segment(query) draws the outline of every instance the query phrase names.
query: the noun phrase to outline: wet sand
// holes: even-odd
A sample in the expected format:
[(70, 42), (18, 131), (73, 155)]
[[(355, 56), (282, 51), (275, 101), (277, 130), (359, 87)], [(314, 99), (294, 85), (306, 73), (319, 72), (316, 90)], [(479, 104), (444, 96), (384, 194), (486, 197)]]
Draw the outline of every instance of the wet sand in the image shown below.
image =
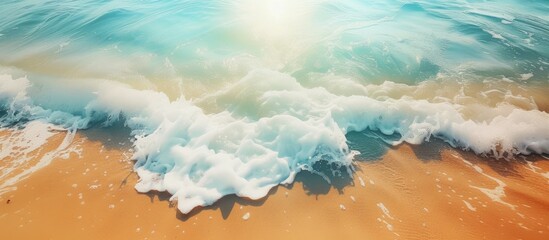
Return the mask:
[[(429, 144), (418, 146), (403, 145), (388, 150), (379, 161), (358, 161), (354, 179), (336, 179), (329, 185), (319, 177), (308, 173), (299, 174), (294, 185), (276, 187), (262, 200), (252, 201), (228, 195), (213, 206), (193, 210), (189, 215), (183, 215), (168, 201), (169, 195), (162, 193), (139, 194), (133, 188), (138, 178), (132, 171), (130, 142), (89, 131), (77, 133), (68, 151), (55, 157), (49, 165), (33, 173), (15, 185), (16, 189), (0, 195), (0, 239), (400, 239), (549, 239), (549, 161), (539, 157), (532, 157), (527, 161), (510, 161), (481, 158), (469, 153)], [(47, 144), (31, 154), (37, 159), (58, 147), (63, 141), (65, 133), (59, 132), (50, 138)]]

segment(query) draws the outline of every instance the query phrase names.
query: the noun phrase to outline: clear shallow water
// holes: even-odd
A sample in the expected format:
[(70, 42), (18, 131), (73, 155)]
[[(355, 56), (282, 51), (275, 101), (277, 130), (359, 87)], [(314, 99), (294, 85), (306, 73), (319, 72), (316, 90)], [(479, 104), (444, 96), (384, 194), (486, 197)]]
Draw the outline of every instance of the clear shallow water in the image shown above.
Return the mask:
[[(2, 126), (11, 126), (34, 120), (50, 122), (67, 128), (78, 129), (108, 125), (121, 121), (131, 129), (135, 142), (136, 169), (142, 179), (136, 187), (139, 191), (161, 190), (171, 192), (184, 213), (199, 205), (207, 205), (228, 194), (257, 198), (264, 196), (272, 186), (293, 181), (296, 173), (302, 170), (316, 172), (313, 166), (321, 160), (352, 169), (356, 146), (363, 156), (379, 156), (385, 147), (380, 141), (395, 145), (405, 142), (418, 144), (436, 137), (453, 146), (496, 157), (508, 157), (518, 154), (549, 154), (549, 115), (537, 106), (546, 102), (549, 76), (549, 8), (545, 1), (287, 1), (280, 0), (260, 1), (224, 1), (4, 1), (0, 10), (0, 100), (2, 106)], [(370, 144), (358, 135), (365, 130), (377, 139)]]

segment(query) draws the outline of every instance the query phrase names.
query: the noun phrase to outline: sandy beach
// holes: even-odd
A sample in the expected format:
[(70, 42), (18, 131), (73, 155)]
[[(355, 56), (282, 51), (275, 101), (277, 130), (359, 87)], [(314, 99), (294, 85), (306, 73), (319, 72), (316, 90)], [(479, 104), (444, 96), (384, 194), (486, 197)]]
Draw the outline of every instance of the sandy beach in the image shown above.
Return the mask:
[[(254, 201), (232, 196), (225, 197), (212, 206), (196, 209), (186, 215), (181, 214), (165, 193), (138, 194), (133, 187), (138, 179), (132, 171), (131, 143), (105, 130), (88, 130), (77, 133), (67, 153), (60, 154), (48, 165), (18, 182), (15, 189), (0, 195), (0, 239), (228, 239), (305, 239), (313, 237), (319, 239), (545, 239), (549, 236), (549, 162), (541, 157), (529, 157), (526, 161), (520, 160), (511, 161), (482, 158), (472, 154), (436, 144), (425, 144), (420, 146), (404, 145), (389, 149), (380, 160), (357, 161), (353, 178), (339, 178), (329, 184), (320, 177), (306, 172), (300, 173), (293, 185), (275, 187), (266, 198)], [(37, 159), (54, 150), (62, 143), (66, 133), (57, 131), (41, 149), (32, 153), (32, 158)]]

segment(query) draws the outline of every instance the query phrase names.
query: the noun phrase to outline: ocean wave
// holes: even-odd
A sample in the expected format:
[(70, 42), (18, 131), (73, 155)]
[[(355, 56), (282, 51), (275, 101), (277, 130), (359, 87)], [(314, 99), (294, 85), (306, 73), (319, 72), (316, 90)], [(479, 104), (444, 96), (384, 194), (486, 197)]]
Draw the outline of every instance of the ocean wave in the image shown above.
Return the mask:
[[(305, 170), (315, 172), (313, 165), (319, 161), (343, 167), (350, 174), (353, 170), (353, 158), (359, 153), (349, 148), (346, 133), (372, 130), (396, 139), (386, 138), (387, 142), (394, 145), (403, 143), (420, 144), (433, 138), (444, 140), (452, 146), (499, 158), (512, 157), (518, 154), (549, 154), (549, 124), (549, 114), (538, 110), (532, 99), (488, 87), (476, 99), (464, 92), (464, 83), (453, 83), (463, 91), (450, 92), (447, 99), (441, 92), (434, 97), (417, 93), (425, 89), (434, 89), (430, 82), (417, 86), (386, 82), (381, 85), (355, 85), (354, 90), (364, 94), (337, 95), (341, 81), (349, 83), (350, 79), (319, 79), (325, 86), (305, 87), (288, 74), (265, 69), (254, 69), (240, 80), (220, 90), (193, 100), (187, 100), (183, 95), (173, 101), (164, 93), (151, 90), (139, 90), (127, 85), (111, 81), (99, 81), (87, 88), (73, 89), (66, 92), (81, 91), (82, 96), (93, 95), (92, 99), (84, 103), (79, 111), (66, 112), (44, 108), (32, 97), (39, 94), (26, 77), (14, 78), (8, 74), (0, 76), (0, 102), (4, 113), (0, 121), (4, 126), (34, 121), (47, 122), (62, 126), (72, 131), (121, 121), (133, 132), (135, 168), (140, 178), (136, 188), (140, 193), (155, 190), (169, 192), (181, 212), (187, 213), (197, 206), (210, 205), (225, 195), (232, 194), (253, 199), (264, 197), (270, 189), (279, 184), (290, 183), (298, 172)], [(497, 103), (483, 103), (482, 95), (498, 99)], [(483, 114), (467, 114), (480, 108)], [(56, 97), (64, 98), (61, 91)]]
[[(67, 129), (72, 137), (77, 130), (123, 123), (130, 130), (134, 145), (135, 169), (139, 176), (138, 191), (168, 191), (184, 214), (199, 206), (209, 205), (226, 195), (233, 194), (254, 199), (263, 197), (276, 185), (292, 182), (298, 171), (311, 171), (330, 179), (314, 166), (325, 163), (351, 175), (358, 152), (351, 148), (350, 135), (366, 130), (388, 144), (418, 144), (438, 138), (452, 146), (495, 158), (512, 158), (518, 155), (549, 154), (549, 103), (546, 96), (549, 64), (548, 6), (542, 1), (503, 0), (497, 3), (482, 1), (419, 1), (381, 0), (369, 1), (291, 0), (185, 1), (103, 1), (89, 0), (44, 2), (7, 0), (2, 3), (0, 23), (0, 127), (28, 127), (32, 129), (54, 125)], [(47, 141), (47, 130), (41, 129), (43, 140)]]

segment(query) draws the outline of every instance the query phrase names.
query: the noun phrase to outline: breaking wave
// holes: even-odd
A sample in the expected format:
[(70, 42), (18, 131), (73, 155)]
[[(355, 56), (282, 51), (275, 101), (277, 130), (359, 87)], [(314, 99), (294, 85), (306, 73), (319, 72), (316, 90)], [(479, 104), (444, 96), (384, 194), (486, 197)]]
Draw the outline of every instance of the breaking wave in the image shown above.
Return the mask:
[(55, 1), (39, 4), (29, 1), (7, 1), (2, 4), (0, 24), (0, 124), (2, 128), (16, 127), (35, 122), (49, 123), (72, 131), (121, 123), (130, 130), (134, 149), (135, 169), (139, 175), (138, 191), (168, 191), (184, 214), (199, 206), (210, 205), (228, 193), (257, 200), (278, 184), (291, 183), (298, 172), (307, 171), (325, 175), (314, 166), (322, 161), (352, 174), (357, 152), (349, 147), (348, 133), (372, 130), (389, 144), (418, 144), (438, 138), (454, 147), (497, 158), (509, 158), (522, 154), (549, 154), (549, 104), (546, 96), (549, 64), (548, 7), (541, 1), (504, 1), (498, 3), (477, 1), (356, 1), (309, 0), (305, 1), (270, 0), (264, 1), (143, 1), (139, 4), (128, 1), (95, 1), (81, 0), (71, 2)]

